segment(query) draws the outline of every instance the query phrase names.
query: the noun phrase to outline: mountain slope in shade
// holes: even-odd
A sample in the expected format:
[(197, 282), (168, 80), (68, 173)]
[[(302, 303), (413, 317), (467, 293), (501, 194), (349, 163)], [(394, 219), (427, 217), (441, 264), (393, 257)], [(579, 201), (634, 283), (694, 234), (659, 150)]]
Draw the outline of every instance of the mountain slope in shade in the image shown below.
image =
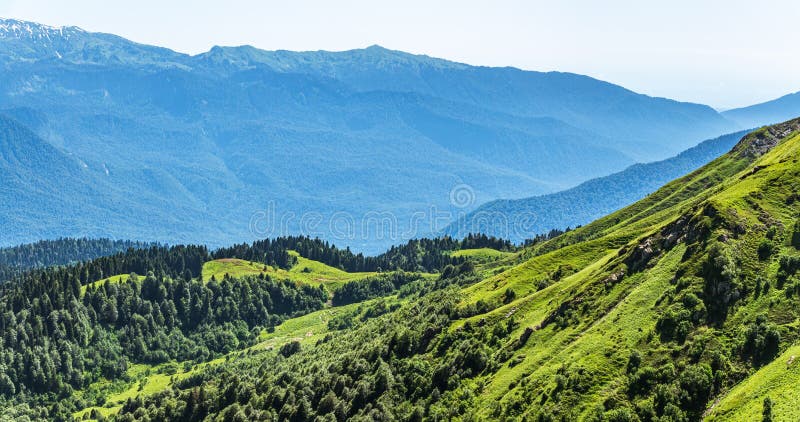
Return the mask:
[[(40, 217), (43, 221), (71, 205), (67, 199), (60, 199), (70, 196), (85, 197), (82, 187), (90, 185), (93, 177), (81, 164), (78, 160), (55, 148), (15, 121), (0, 115), (0, 179), (2, 183), (0, 190), (2, 196), (0, 218), (5, 232), (23, 229), (33, 231), (32, 235), (38, 235), (35, 222)], [(37, 206), (24, 206), (23, 204), (40, 204)]]
[(618, 173), (588, 181), (565, 191), (525, 199), (492, 201), (461, 217), (445, 229), (443, 233), (459, 238), (471, 233), (481, 233), (508, 239), (519, 243), (552, 229), (564, 229), (582, 225), (634, 202), (653, 192), (665, 183), (702, 166), (729, 150), (747, 132), (738, 132), (714, 139), (708, 140), (669, 159), (651, 163), (634, 165)]
[(800, 92), (786, 95), (777, 99), (770, 101), (746, 107), (726, 111), (721, 114), (727, 118), (745, 127), (757, 127), (784, 121), (800, 114)]
[[(158, 207), (160, 199), (149, 192), (142, 192), (143, 198), (135, 198), (106, 181), (101, 170), (89, 168), (84, 162), (46, 142), (30, 130), (13, 119), (0, 115), (0, 221), (3, 231), (0, 235), (0, 244), (12, 244), (20, 233), (25, 233), (25, 237), (44, 239), (57, 238), (65, 231), (84, 233), (90, 236), (100, 236), (109, 231), (107, 227), (126, 227), (134, 237), (144, 236), (143, 228), (148, 224), (159, 222), (157, 227), (173, 234), (187, 227), (181, 219)], [(187, 208), (173, 209), (192, 218), (200, 218), (197, 213)]]

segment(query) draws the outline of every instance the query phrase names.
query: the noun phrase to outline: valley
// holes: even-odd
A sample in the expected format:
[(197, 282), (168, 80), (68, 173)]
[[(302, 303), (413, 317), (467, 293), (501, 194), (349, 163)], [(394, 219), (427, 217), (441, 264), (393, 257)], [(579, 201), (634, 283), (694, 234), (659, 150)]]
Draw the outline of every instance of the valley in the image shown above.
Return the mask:
[[(17, 371), (16, 359), (33, 359), (20, 351), (25, 345), (4, 340), (2, 386), (25, 396), (5, 396), (4, 415), (67, 415), (79, 419), (149, 420), (154, 419), (197, 420), (209, 417), (240, 419), (438, 419), (700, 420), (745, 420), (760, 415), (768, 397), (775, 420), (792, 420), (799, 399), (791, 388), (796, 377), (798, 270), (800, 227), (797, 190), (800, 125), (799, 119), (748, 133), (727, 153), (639, 201), (577, 229), (522, 247), (488, 237), (412, 241), (371, 259), (304, 237), (237, 245), (210, 252), (197, 247), (135, 249), (75, 267), (34, 271), (8, 287), (0, 302), (4, 308), (3, 327), (42, 330), (41, 344), (86, 341), (85, 353), (72, 354), (72, 366), (87, 361), (106, 336), (119, 337), (124, 367), (75, 379), (61, 361), (39, 375)], [(62, 305), (99, 327), (87, 338), (73, 325), (28, 326), (34, 315), (46, 312), (43, 303), (52, 303), (51, 320)], [(17, 292), (46, 288), (38, 279), (60, 281), (47, 287), (47, 301), (22, 302)], [(38, 381), (75, 394), (60, 397), (37, 394)], [(94, 281), (92, 274), (103, 269), (136, 269)], [(117, 298), (117, 319), (107, 313), (102, 297)], [(130, 324), (156, 333), (137, 341)], [(167, 311), (181, 302), (184, 288), (191, 299), (175, 311)], [(124, 276), (149, 268), (147, 276)], [(158, 335), (162, 322), (173, 330)], [(194, 340), (180, 347), (181, 335)]]
[(800, 57), (787, 48), (796, 37), (800, 8), (788, 1), (730, 4), (691, 2), (385, 2), (124, 2), (29, 0), (0, 2), (0, 422), (447, 422), (796, 422), (800, 418), (800, 100), (795, 73)]

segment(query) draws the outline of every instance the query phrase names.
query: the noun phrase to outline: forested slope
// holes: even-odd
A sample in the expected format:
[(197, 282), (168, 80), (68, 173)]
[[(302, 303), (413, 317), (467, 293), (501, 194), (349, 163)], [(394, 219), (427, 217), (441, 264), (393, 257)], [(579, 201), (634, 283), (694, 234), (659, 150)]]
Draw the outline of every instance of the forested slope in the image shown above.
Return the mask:
[(95, 258), (111, 255), (130, 249), (138, 249), (150, 246), (146, 243), (122, 240), (100, 239), (86, 239), (63, 238), (54, 240), (44, 240), (29, 244), (18, 245), (13, 247), (0, 248), (0, 282), (5, 281), (30, 269), (64, 265), (91, 260)]
[[(30, 273), (2, 294), (4, 414), (8, 416), (114, 418), (121, 420), (554, 420), (630, 421), (751, 420), (766, 411), (776, 420), (794, 420), (800, 397), (791, 387), (796, 379), (800, 289), (800, 119), (748, 133), (731, 151), (706, 166), (668, 184), (641, 201), (580, 228), (516, 251), (495, 240), (421, 240), (397, 249), (416, 270), (361, 272), (334, 284), (308, 282), (321, 263), (297, 269), (298, 253), (284, 249), (290, 244), (322, 259), (368, 271), (367, 260), (307, 239), (271, 241), (215, 253), (198, 247), (151, 248), (125, 258), (111, 257), (59, 272)], [(247, 254), (256, 262), (253, 273), (207, 280), (199, 276), (210, 261), (222, 265)], [(92, 279), (149, 269), (154, 273), (128, 281), (115, 279), (96, 285)], [(282, 264), (305, 278), (279, 280), (271, 278)], [(433, 263), (418, 273), (421, 262)]]
[[(668, 185), (642, 201), (591, 224), (535, 246), (509, 258), (497, 273), (477, 267), (447, 270), (434, 285), (397, 296), (396, 304), (378, 313), (367, 307), (334, 334), (281, 355), (266, 350), (205, 371), (159, 395), (132, 400), (122, 408), (121, 419), (203, 417), (216, 414), (235, 419), (357, 419), (443, 420), (447, 419), (632, 420), (697, 420), (705, 417), (742, 420), (746, 408), (727, 405), (729, 394), (762, 376), (760, 370), (797, 341), (798, 299), (795, 274), (798, 269), (798, 179), (800, 151), (799, 120), (748, 134), (731, 152), (699, 170)], [(770, 394), (776, 419), (787, 418), (800, 401), (799, 395), (766, 389), (757, 389), (756, 408)]]

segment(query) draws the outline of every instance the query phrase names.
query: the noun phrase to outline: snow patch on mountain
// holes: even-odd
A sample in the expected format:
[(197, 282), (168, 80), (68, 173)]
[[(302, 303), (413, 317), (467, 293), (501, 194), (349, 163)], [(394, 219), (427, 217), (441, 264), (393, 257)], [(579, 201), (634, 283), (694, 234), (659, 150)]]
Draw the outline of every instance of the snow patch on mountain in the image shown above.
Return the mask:
[(80, 28), (73, 26), (62, 26), (58, 27), (12, 19), (6, 19), (0, 18), (0, 37), (11, 37), (31, 40), (35, 42), (38, 40), (43, 41), (51, 41), (56, 37), (68, 39), (75, 34), (86, 32)]

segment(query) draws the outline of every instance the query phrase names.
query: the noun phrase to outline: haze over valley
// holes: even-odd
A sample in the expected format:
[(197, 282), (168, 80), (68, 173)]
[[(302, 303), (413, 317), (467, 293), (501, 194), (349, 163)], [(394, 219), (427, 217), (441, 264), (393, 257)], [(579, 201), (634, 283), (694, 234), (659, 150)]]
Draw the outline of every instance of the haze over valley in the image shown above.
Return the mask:
[(293, 422), (396, 421), (780, 422), (800, 420), (800, 160), (800, 94), (792, 70), (800, 63), (788, 46), (796, 38), (800, 7), (790, 2), (664, 3), (442, 2), (430, 3), (319, 2), (125, 2), (13, 0), (0, 4), (0, 58), (0, 421)]

